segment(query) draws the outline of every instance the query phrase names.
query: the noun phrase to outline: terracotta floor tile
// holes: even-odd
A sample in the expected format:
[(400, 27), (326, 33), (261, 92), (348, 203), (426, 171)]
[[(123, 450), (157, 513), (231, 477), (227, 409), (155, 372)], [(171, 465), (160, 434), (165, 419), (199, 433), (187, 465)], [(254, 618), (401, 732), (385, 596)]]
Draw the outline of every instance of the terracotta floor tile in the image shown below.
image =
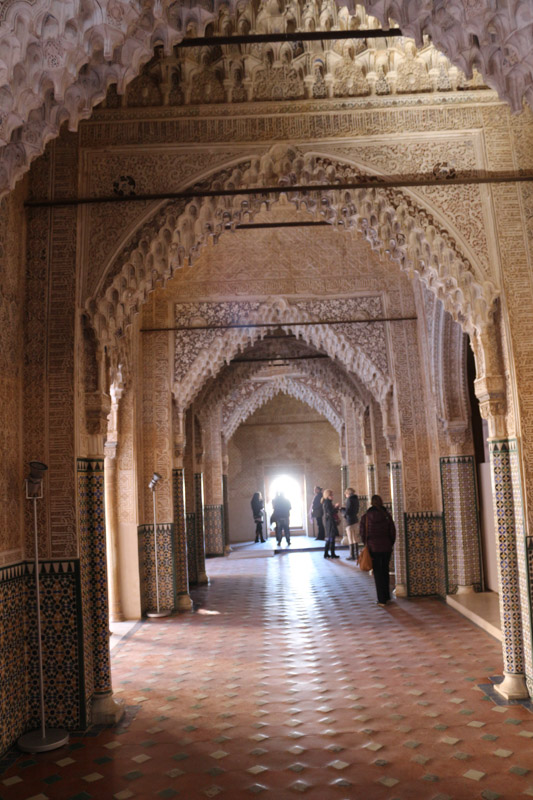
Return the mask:
[[(531, 749), (533, 715), (521, 706), (497, 707), (477, 687), (501, 670), (501, 645), (436, 599), (398, 600), (384, 610), (376, 606), (373, 583), (367, 574), (325, 563), (320, 554), (301, 553), (269, 559), (208, 562), (211, 584), (194, 591), (195, 612), (166, 619), (146, 621), (113, 651), (113, 684), (134, 714), (126, 730), (106, 729), (94, 737), (72, 738), (71, 747), (32, 758), (22, 755), (0, 778), (0, 799), (19, 800), (43, 794), (52, 800), (175, 797), (179, 800), (267, 798), (289, 800), (302, 796), (310, 800), (470, 800), (474, 798), (513, 800), (533, 788)], [(199, 613), (203, 609), (221, 612), (212, 616)], [(104, 776), (94, 781), (83, 779), (96, 774)]]

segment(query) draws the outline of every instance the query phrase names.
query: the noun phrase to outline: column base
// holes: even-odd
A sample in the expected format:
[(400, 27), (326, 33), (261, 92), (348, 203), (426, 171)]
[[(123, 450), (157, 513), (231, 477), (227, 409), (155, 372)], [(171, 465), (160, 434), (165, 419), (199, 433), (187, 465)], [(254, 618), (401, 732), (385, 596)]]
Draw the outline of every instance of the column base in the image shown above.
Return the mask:
[(396, 584), (396, 586), (393, 592), (396, 597), (407, 597), (408, 595), (406, 586), (402, 584)]
[(206, 572), (205, 571), (201, 573), (200, 573), (198, 577), (198, 584), (205, 585), (209, 583), (209, 580)]
[(526, 684), (525, 675), (520, 673), (516, 674), (508, 673), (504, 672), (504, 679), (502, 683), (494, 684), (495, 691), (505, 699), (508, 700), (529, 699), (529, 693)]
[(475, 587), (472, 585), (457, 585), (457, 589), (455, 593), (456, 594), (458, 595), (471, 594), (475, 593)]
[(232, 552), (232, 549), (230, 545), (228, 544), (226, 544), (224, 550), (224, 555), (227, 556)]
[(193, 604), (189, 594), (185, 593), (178, 596), (177, 600), (176, 607), (179, 612), (191, 610)]
[(125, 705), (123, 700), (115, 698), (112, 692), (104, 694), (95, 694), (92, 699), (91, 716), (91, 722), (94, 724), (101, 724), (106, 725), (115, 724), (121, 720), (125, 712)]
[(112, 622), (122, 622), (126, 620), (125, 616), (122, 612), (118, 613), (110, 611), (109, 620)]

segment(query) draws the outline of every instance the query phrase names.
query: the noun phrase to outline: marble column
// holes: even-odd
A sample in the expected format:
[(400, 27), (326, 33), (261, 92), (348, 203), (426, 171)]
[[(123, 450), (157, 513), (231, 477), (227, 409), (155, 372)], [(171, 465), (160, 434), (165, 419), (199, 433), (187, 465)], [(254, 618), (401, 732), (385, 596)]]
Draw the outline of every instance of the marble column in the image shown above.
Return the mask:
[(205, 537), (204, 514), (203, 472), (194, 472), (195, 518), (196, 536), (197, 550), (198, 584), (204, 584), (208, 583), (205, 564)]
[(198, 580), (197, 544), (196, 535), (196, 501), (194, 487), (194, 468), (191, 441), (188, 438), (186, 446), (184, 458), (185, 509), (188, 572), (189, 578), (189, 585), (198, 585)]
[[(390, 454), (384, 434), (382, 412), (380, 407), (376, 402), (372, 401), (370, 408), (370, 415), (372, 438), (372, 462), (369, 466), (369, 488), (372, 489), (370, 495), (375, 494), (380, 495), (385, 503), (390, 502), (390, 485), (388, 464), (390, 460)], [(370, 476), (370, 470), (374, 473)]]
[(117, 486), (117, 441), (112, 442), (106, 442), (105, 449), (104, 472), (105, 498), (105, 514), (109, 587), (109, 617), (111, 621), (123, 621), (124, 617), (121, 600), (118, 541)]
[(344, 499), (344, 493), (348, 486), (349, 477), (348, 466), (346, 463), (341, 466), (341, 496), (342, 502)]
[(372, 496), (377, 493), (376, 472), (375, 465), (372, 463), (367, 463), (367, 483), (368, 499), (369, 504)]
[(186, 516), (185, 481), (184, 459), (185, 447), (185, 428), (184, 413), (173, 404), (173, 434), (174, 444), (172, 478), (173, 518), (174, 563), (176, 590), (176, 606), (179, 611), (186, 611), (192, 609), (192, 602), (189, 592), (189, 569)]
[(344, 398), (345, 414), (346, 462), (347, 460), (349, 486), (351, 486), (359, 496), (364, 495), (366, 491), (366, 481), (361, 481), (361, 468), (364, 464), (364, 456), (359, 417), (363, 412), (362, 408), (356, 408), (351, 398)]
[(405, 531), (403, 489), (402, 461), (394, 461), (389, 464), (390, 475), (392, 506), (392, 513), (396, 528), (396, 542), (394, 552), (394, 558), (396, 577), (396, 583), (395, 594), (399, 597), (403, 597), (407, 596), (407, 577), (406, 546)]
[(204, 509), (205, 548), (207, 556), (223, 556), (225, 546), (224, 529), (223, 480), (222, 481), (223, 469), (221, 429), (221, 409), (218, 405), (211, 413), (204, 422), (203, 431), (205, 441), (204, 456)]
[(224, 518), (224, 552), (227, 556), (231, 551), (229, 535), (229, 498), (228, 479), (229, 459), (227, 451), (227, 445), (224, 439), (222, 439), (222, 465), (223, 473), (222, 477), (223, 485), (223, 496)]
[(177, 609), (180, 611), (191, 610), (192, 602), (189, 592), (189, 574), (185, 501), (185, 478), (183, 466), (172, 468), (173, 489), (174, 535), (175, 578), (176, 582), (176, 597)]

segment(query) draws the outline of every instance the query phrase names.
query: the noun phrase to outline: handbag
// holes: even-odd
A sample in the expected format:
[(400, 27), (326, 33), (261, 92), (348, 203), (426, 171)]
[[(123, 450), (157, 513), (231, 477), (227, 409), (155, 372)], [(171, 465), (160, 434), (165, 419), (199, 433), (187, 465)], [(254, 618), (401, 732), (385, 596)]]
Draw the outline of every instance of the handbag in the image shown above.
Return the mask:
[(372, 559), (369, 551), (367, 546), (365, 546), (359, 555), (358, 562), (359, 568), (363, 571), (369, 571), (373, 569), (372, 563)]

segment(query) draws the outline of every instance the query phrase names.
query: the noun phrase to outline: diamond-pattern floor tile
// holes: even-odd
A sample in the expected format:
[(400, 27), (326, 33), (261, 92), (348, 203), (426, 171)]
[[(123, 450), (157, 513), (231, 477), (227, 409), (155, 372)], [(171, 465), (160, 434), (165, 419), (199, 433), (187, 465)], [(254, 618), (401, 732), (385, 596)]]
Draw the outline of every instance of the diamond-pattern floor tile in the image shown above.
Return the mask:
[(533, 717), (523, 706), (498, 707), (477, 688), (502, 668), (500, 644), (438, 601), (396, 599), (385, 615), (376, 605), (373, 578), (350, 566), (325, 563), (320, 553), (300, 553), (272, 559), (211, 560), (207, 567), (213, 583), (193, 591), (196, 611), (164, 620), (146, 620), (113, 653), (113, 683), (128, 707), (128, 723), (72, 738), (69, 746), (53, 753), (18, 757), (0, 776), (1, 800), (86, 800), (144, 798), (211, 798), (239, 800), (256, 795), (287, 800), (300, 794), (321, 800), (349, 800), (360, 796), (368, 800), (446, 800), (533, 797), (530, 761)]

